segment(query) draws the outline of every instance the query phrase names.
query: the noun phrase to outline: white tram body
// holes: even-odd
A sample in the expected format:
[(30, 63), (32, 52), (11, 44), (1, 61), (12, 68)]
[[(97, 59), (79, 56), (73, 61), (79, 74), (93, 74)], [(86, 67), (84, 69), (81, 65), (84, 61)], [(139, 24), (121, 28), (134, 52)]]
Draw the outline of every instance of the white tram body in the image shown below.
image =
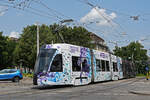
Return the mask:
[(123, 67), (122, 60), (119, 56), (118, 58), (118, 62), (117, 60), (118, 64), (118, 68), (119, 74), (119, 79), (123, 79), (124, 78), (123, 75)]
[(94, 82), (104, 81), (111, 80), (111, 70), (110, 61), (110, 57), (109, 53), (105, 52), (97, 51), (98, 50), (93, 50), (93, 56), (94, 70)]
[(116, 80), (121, 79), (123, 78), (122, 65), (122, 59), (121, 58), (114, 55), (111, 55), (111, 59), (112, 73), (112, 80)]
[[(35, 68), (35, 73), (37, 76), (37, 84), (40, 85), (84, 85), (88, 84), (92, 82), (98, 82), (102, 81), (115, 80), (116, 76), (120, 79), (123, 78), (123, 73), (121, 69), (121, 62), (122, 64), (121, 57), (120, 59), (119, 57), (117, 62), (117, 57), (106, 52), (103, 52), (95, 50), (91, 50), (88, 48), (83, 47), (74, 45), (66, 44), (49, 44), (45, 45), (40, 48), (40, 52), (36, 61)], [(118, 71), (114, 72), (113, 69), (113, 62), (118, 63), (117, 65), (120, 70), (118, 68)], [(119, 60), (119, 64), (118, 62)]]

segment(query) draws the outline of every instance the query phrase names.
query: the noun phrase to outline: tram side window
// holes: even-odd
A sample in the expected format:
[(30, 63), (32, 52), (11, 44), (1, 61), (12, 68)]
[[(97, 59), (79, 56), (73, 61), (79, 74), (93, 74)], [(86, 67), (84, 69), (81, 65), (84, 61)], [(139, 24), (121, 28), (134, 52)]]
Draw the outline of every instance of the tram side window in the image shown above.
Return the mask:
[(81, 64), (79, 62), (80, 58), (78, 57), (72, 56), (72, 70), (75, 71), (81, 71)]
[(105, 71), (105, 61), (103, 60), (101, 60), (102, 66), (102, 71)]
[(96, 71), (102, 71), (101, 63), (100, 60), (96, 59)]
[(110, 71), (109, 62), (110, 61), (106, 61), (106, 71)]
[(85, 57), (82, 63), (82, 71), (85, 72), (89, 72), (90, 68), (88, 67), (90, 67), (88, 63), (88, 61)]
[(52, 63), (50, 70), (52, 72), (62, 72), (63, 71), (62, 64), (62, 54), (57, 54), (59, 55), (56, 55)]
[(113, 62), (113, 70), (114, 72), (118, 72), (117, 63)]

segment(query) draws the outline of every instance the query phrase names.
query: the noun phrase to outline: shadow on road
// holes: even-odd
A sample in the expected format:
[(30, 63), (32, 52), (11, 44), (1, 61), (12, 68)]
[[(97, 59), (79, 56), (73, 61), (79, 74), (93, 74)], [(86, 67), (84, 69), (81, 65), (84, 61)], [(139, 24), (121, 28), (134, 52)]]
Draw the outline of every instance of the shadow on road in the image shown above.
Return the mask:
[(46, 86), (35, 86), (30, 89), (34, 89), (43, 90), (52, 89), (56, 89), (61, 88), (74, 87), (71, 85), (58, 85), (54, 86), (48, 85), (44, 85)]

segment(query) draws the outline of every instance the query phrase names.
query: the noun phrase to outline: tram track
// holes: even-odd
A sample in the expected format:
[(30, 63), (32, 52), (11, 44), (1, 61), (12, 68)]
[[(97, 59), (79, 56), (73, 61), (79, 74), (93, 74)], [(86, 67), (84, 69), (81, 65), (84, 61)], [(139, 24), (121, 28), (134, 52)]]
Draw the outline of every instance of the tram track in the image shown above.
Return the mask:
[[(113, 89), (118, 88), (122, 86), (125, 86), (131, 84), (135, 82), (137, 82), (143, 79), (143, 78), (136, 79), (132, 78), (133, 79), (128, 79), (116, 81), (115, 82), (113, 81), (108, 82), (96, 83), (83, 86), (71, 87), (73, 86), (66, 86), (60, 87), (62, 86), (57, 86), (51, 87), (53, 86), (43, 87), (33, 87), (28, 90), (18, 91), (10, 92), (6, 92), (0, 93), (0, 97), (7, 96), (14, 96), (12, 95), (18, 96), (35, 95), (43, 93), (67, 93), (71, 94), (71, 91), (67, 90), (73, 88), (78, 91), (80, 91), (80, 93), (75, 95), (78, 96), (79, 96), (83, 94), (84, 95), (88, 95), (88, 93), (97, 93), (107, 91)], [(94, 89), (94, 90), (91, 88), (96, 88), (98, 85), (98, 87), (100, 86), (104, 88), (101, 89)], [(85, 87), (89, 87), (87, 88), (85, 90)], [(80, 90), (77, 89), (80, 88)], [(71, 96), (70, 94), (69, 98)], [(94, 86), (96, 87), (93, 87)]]
[[(122, 79), (120, 83), (119, 81), (116, 85), (117, 80), (116, 82), (112, 82), (110, 85), (108, 81), (108, 84), (104, 84), (106, 83), (95, 85), (97, 86), (93, 88), (96, 88), (92, 90), (91, 88), (94, 84), (89, 85), (92, 86), (88, 89), (86, 88), (85, 90), (81, 90), (80, 93), (82, 93), (78, 95), (81, 95), (83, 92), (83, 94), (87, 93), (87, 95), (90, 93), (98, 93), (108, 91), (112, 89), (117, 89), (123, 86), (126, 86), (135, 83), (133, 82), (137, 82), (144, 79), (142, 78), (134, 80), (130, 79), (124, 80), (122, 82)], [(101, 85), (102, 89), (99, 89)]]
[[(141, 80), (143, 80), (143, 78), (139, 78), (141, 79), (132, 80), (131, 82), (131, 79), (128, 79), (124, 81), (118, 82), (118, 84), (114, 83), (113, 85), (115, 86), (112, 86), (112, 84), (101, 84), (103, 85), (98, 84), (98, 86), (101, 86), (105, 89), (100, 89), (96, 87), (94, 87), (96, 88), (92, 90), (91, 88), (89, 89), (87, 89), (80, 91), (80, 93), (77, 92), (76, 94), (72, 95), (72, 94), (68, 96), (68, 98), (72, 98), (80, 96), (84, 96), (82, 95), (87, 96), (90, 94), (94, 94), (109, 95), (134, 95), (132, 94), (131, 93), (127, 91), (125, 92), (123, 91), (118, 93), (112, 92), (109, 91), (112, 89), (116, 89), (121, 87), (122, 86), (126, 86), (131, 84), (135, 82), (137, 82)], [(121, 83), (125, 83), (123, 84), (119, 85), (117, 85)], [(123, 82), (128, 82), (126, 83)]]
[(10, 96), (16, 94), (14, 95), (19, 95), (19, 96), (27, 94), (28, 95), (38, 94), (43, 93), (51, 92), (55, 92), (59, 90), (63, 90), (67, 88), (72, 88), (67, 86), (65, 87), (61, 87), (53, 86), (55, 87), (50, 86), (44, 87), (46, 86), (43, 87), (39, 86), (41, 87), (37, 86), (35, 87), (33, 87), (27, 90), (19, 91), (3, 92), (0, 93), (0, 97), (3, 96), (8, 96), (9, 95)]

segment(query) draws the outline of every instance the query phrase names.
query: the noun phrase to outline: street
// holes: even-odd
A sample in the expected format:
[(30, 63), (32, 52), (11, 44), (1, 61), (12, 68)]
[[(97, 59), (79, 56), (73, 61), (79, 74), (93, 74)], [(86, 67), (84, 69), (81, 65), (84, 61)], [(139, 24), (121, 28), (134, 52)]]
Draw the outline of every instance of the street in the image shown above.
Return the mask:
[[(131, 79), (126, 79), (117, 81), (113, 81), (97, 83), (84, 86), (79, 86), (75, 87), (69, 86), (50, 86), (44, 87), (32, 86), (32, 84), (30, 84), (22, 86), (21, 85), (15, 88), (12, 85), (11, 89), (10, 87), (2, 87), (0, 82), (0, 100), (93, 100), (91, 99), (96, 100), (148, 100), (150, 99), (150, 95), (138, 94), (133, 93), (130, 91), (135, 90), (138, 88), (140, 88), (144, 89), (144, 85), (142, 86), (141, 84), (149, 84), (150, 82), (142, 78), (133, 78)], [(7, 82), (9, 83), (4, 83), (6, 84), (11, 83)]]
[(150, 0), (0, 0), (0, 100), (150, 100), (150, 21)]

